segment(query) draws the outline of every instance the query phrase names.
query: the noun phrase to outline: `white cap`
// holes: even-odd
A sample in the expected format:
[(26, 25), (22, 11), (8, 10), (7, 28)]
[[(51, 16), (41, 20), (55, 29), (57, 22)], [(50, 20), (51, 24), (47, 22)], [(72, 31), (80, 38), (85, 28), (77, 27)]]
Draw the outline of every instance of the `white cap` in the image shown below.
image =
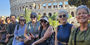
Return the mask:
[(47, 17), (44, 17), (39, 20), (47, 20), (45, 21), (49, 22)]

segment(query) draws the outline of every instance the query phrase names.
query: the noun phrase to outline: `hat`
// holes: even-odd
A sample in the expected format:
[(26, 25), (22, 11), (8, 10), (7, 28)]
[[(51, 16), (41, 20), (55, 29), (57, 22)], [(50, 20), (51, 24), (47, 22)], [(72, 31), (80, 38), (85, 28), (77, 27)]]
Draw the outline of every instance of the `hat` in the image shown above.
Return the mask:
[(33, 16), (37, 17), (37, 14), (35, 12), (31, 12), (31, 16), (33, 17)]
[(43, 17), (39, 20), (41, 21), (42, 20), (47, 20), (45, 21), (49, 22), (47, 17)]
[(19, 19), (21, 19), (25, 20), (24, 16), (20, 16)]

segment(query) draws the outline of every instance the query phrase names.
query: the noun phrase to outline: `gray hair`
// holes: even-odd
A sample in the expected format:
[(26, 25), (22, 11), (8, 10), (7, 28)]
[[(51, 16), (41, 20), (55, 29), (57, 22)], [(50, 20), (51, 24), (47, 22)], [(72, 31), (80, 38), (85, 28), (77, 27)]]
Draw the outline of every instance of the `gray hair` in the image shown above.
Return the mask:
[(90, 14), (89, 9), (86, 5), (81, 5), (79, 6), (78, 6), (76, 10), (76, 15), (78, 11), (78, 10), (83, 8), (84, 9), (86, 10), (88, 14)]
[(68, 19), (69, 15), (68, 17), (68, 13), (65, 9), (61, 9), (60, 11), (59, 9), (58, 15), (61, 13), (65, 13)]

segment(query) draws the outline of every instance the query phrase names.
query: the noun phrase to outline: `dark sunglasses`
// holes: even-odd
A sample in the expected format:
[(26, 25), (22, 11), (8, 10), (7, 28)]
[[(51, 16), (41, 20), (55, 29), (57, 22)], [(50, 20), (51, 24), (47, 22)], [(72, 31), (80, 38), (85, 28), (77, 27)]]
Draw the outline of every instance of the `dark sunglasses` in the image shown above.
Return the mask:
[(65, 13), (64, 15), (60, 15), (59, 18), (65, 18), (66, 17)]
[(41, 24), (42, 22), (46, 23), (48, 21), (44, 20), (40, 20)]
[(36, 16), (32, 16), (29, 18), (36, 18)]
[(24, 19), (20, 19), (20, 21), (26, 21)]

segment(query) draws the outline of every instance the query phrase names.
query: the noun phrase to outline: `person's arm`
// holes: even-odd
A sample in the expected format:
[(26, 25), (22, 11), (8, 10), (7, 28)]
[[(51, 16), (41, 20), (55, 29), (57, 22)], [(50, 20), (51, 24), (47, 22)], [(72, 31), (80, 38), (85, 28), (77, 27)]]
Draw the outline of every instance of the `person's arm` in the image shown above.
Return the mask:
[(34, 45), (44, 42), (46, 39), (47, 41), (47, 37), (48, 38), (52, 35), (53, 31), (53, 29), (50, 25), (49, 27), (45, 33), (43, 37), (42, 37), (31, 45)]
[(30, 39), (31, 41), (31, 37), (27, 35), (27, 25), (25, 28), (24, 35), (26, 39)]
[(56, 43), (58, 43), (57, 36), (57, 29), (56, 27), (55, 34), (55, 45), (59, 45)]

